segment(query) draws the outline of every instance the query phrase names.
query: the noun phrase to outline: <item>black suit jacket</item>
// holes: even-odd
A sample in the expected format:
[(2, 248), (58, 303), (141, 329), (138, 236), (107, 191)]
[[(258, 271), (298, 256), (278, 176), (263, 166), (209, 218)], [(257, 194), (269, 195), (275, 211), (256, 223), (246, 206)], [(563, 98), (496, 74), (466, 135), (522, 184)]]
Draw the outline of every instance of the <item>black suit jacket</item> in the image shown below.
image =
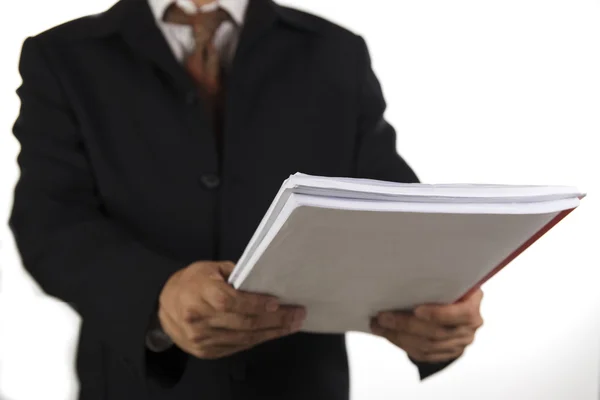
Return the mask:
[[(176, 349), (157, 356), (146, 351), (144, 338), (162, 286), (172, 273), (197, 260), (237, 260), (284, 179), (295, 172), (331, 176), (365, 177), (392, 181), (417, 182), (415, 174), (395, 151), (395, 130), (383, 119), (385, 103), (363, 39), (323, 19), (276, 5), (269, 0), (252, 0), (233, 65), (228, 79), (222, 155), (217, 149), (212, 121), (188, 76), (179, 65), (154, 22), (146, 0), (122, 0), (105, 13), (72, 21), (25, 41), (19, 66), (23, 81), (18, 93), (23, 104), (13, 132), (22, 145), (18, 160), (21, 169), (10, 223), (25, 267), (47, 293), (71, 304), (83, 319), (76, 363), (82, 399), (139, 400), (151, 398), (220, 400), (225, 399), (309, 399), (347, 400), (350, 385), (344, 335), (297, 334), (221, 360), (209, 361), (187, 357)], [(418, 365), (423, 378), (445, 365)]]

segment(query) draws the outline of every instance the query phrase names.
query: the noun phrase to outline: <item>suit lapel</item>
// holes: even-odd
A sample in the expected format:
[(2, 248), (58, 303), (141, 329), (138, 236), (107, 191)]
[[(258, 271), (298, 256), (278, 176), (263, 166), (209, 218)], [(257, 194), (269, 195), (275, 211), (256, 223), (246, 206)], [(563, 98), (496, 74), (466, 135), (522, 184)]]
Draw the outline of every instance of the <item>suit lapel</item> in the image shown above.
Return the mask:
[[(154, 131), (151, 127), (147, 137), (160, 154), (172, 149), (168, 156), (179, 161), (184, 169), (199, 172), (216, 172), (218, 167), (217, 148), (212, 120), (197, 93), (197, 89), (192, 79), (175, 57), (165, 38), (157, 25), (147, 0), (119, 0), (114, 11), (118, 16), (118, 30), (133, 53), (142, 58), (153, 68), (157, 83), (162, 78), (175, 93), (175, 102), (170, 102), (165, 98), (163, 110), (156, 110), (159, 114), (163, 113), (173, 120), (170, 131)], [(138, 109), (145, 115), (141, 118), (153, 119), (146, 109)], [(157, 93), (157, 98), (162, 98), (165, 94)], [(173, 110), (172, 116), (169, 111)]]
[[(176, 157), (182, 161), (182, 166), (200, 172), (214, 172), (218, 169), (217, 148), (212, 121), (198, 97), (192, 100), (196, 105), (190, 106), (190, 98), (196, 91), (194, 82), (173, 55), (171, 49), (155, 21), (147, 0), (121, 0), (109, 11), (107, 16), (112, 28), (118, 31), (133, 53), (142, 58), (164, 76), (177, 95), (179, 103), (171, 104), (176, 116), (182, 115), (172, 132), (152, 132), (149, 138), (161, 153), (171, 148), (170, 157)], [(232, 156), (252, 138), (244, 125), (254, 106), (253, 97), (260, 96), (262, 85), (268, 82), (269, 76), (294, 49), (296, 43), (303, 38), (306, 32), (314, 29), (287, 9), (278, 6), (271, 0), (250, 0), (244, 25), (227, 82), (226, 114), (224, 131), (225, 157)], [(147, 114), (149, 110), (143, 109), (139, 111)], [(168, 137), (174, 134), (178, 139)]]
[(157, 67), (168, 76), (174, 86), (177, 90), (185, 95), (195, 84), (175, 58), (166, 40), (156, 24), (154, 17), (149, 7), (147, 0), (121, 0), (120, 2), (123, 9), (121, 23), (121, 30), (125, 40), (133, 50)]
[[(297, 18), (298, 13), (277, 5), (271, 0), (250, 0), (247, 12), (245, 25), (241, 33), (239, 44), (233, 63), (227, 86), (224, 149), (225, 160), (241, 160), (248, 156), (247, 150), (261, 145), (256, 142), (262, 132), (258, 131), (251, 132), (251, 128), (264, 129), (263, 123), (255, 120), (264, 116), (278, 113), (278, 103), (265, 104), (263, 100), (267, 91), (273, 86), (277, 86), (281, 77), (286, 75), (286, 70), (291, 60), (303, 53), (303, 47), (318, 29)], [(282, 91), (280, 96), (293, 96), (297, 93)], [(266, 106), (274, 109), (265, 110)]]

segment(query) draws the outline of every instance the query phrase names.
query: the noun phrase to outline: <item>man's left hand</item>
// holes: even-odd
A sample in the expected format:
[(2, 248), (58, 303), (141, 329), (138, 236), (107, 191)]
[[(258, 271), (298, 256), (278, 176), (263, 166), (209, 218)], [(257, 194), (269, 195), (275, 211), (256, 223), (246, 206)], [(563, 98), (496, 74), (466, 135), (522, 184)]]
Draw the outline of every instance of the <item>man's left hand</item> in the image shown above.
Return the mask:
[(398, 312), (381, 312), (371, 323), (372, 332), (376, 335), (384, 337), (397, 346), (405, 350), (409, 357), (418, 362), (440, 363), (453, 360), (461, 356), (467, 346), (473, 342), (476, 331), (482, 326), (483, 322), (480, 312), (480, 306), (483, 295), (482, 290), (478, 290), (467, 298), (460, 302), (450, 305), (426, 305), (415, 308), (414, 313)]

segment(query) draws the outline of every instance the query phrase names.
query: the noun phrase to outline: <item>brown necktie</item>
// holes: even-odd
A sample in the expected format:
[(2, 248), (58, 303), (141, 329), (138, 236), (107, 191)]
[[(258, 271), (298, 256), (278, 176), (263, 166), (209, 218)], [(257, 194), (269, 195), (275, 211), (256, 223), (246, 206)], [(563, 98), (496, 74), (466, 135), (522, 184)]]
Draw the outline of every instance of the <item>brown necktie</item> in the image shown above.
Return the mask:
[(214, 118), (217, 142), (220, 150), (222, 119), (224, 104), (224, 94), (221, 64), (218, 53), (213, 44), (214, 35), (219, 26), (224, 22), (231, 19), (230, 15), (221, 8), (206, 13), (188, 14), (173, 3), (166, 11), (164, 20), (170, 23), (188, 25), (192, 27), (195, 41), (195, 49), (184, 61), (187, 70), (198, 86), (199, 91)]

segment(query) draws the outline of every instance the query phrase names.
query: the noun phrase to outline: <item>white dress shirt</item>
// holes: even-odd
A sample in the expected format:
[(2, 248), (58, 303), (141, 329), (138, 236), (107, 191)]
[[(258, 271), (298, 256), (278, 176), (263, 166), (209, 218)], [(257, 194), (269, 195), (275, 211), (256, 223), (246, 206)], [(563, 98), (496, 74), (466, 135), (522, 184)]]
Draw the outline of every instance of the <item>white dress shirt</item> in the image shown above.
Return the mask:
[(192, 0), (148, 0), (151, 9), (155, 17), (158, 26), (172, 50), (175, 57), (181, 62), (193, 51), (195, 44), (191, 27), (179, 24), (167, 23), (163, 20), (164, 15), (167, 9), (171, 4), (175, 3), (183, 10), (191, 14), (210, 11), (217, 7), (221, 7), (231, 15), (233, 22), (229, 21), (224, 22), (216, 31), (214, 41), (214, 45), (219, 53), (222, 65), (226, 68), (230, 65), (237, 47), (240, 31), (244, 21), (249, 0), (216, 0), (199, 8)]
[[(215, 32), (214, 44), (219, 54), (222, 66), (226, 68), (230, 66), (237, 47), (240, 32), (243, 25), (249, 0), (216, 0), (199, 8), (192, 0), (148, 0), (151, 9), (158, 27), (162, 32), (176, 59), (181, 62), (194, 50), (195, 44), (192, 27), (186, 25), (167, 23), (163, 18), (167, 8), (175, 2), (183, 11), (193, 14), (200, 12), (208, 12), (220, 7), (227, 11), (234, 21), (225, 21)], [(156, 315), (146, 338), (146, 344), (149, 349), (155, 352), (161, 352), (170, 348), (173, 344), (169, 337), (162, 331)]]

